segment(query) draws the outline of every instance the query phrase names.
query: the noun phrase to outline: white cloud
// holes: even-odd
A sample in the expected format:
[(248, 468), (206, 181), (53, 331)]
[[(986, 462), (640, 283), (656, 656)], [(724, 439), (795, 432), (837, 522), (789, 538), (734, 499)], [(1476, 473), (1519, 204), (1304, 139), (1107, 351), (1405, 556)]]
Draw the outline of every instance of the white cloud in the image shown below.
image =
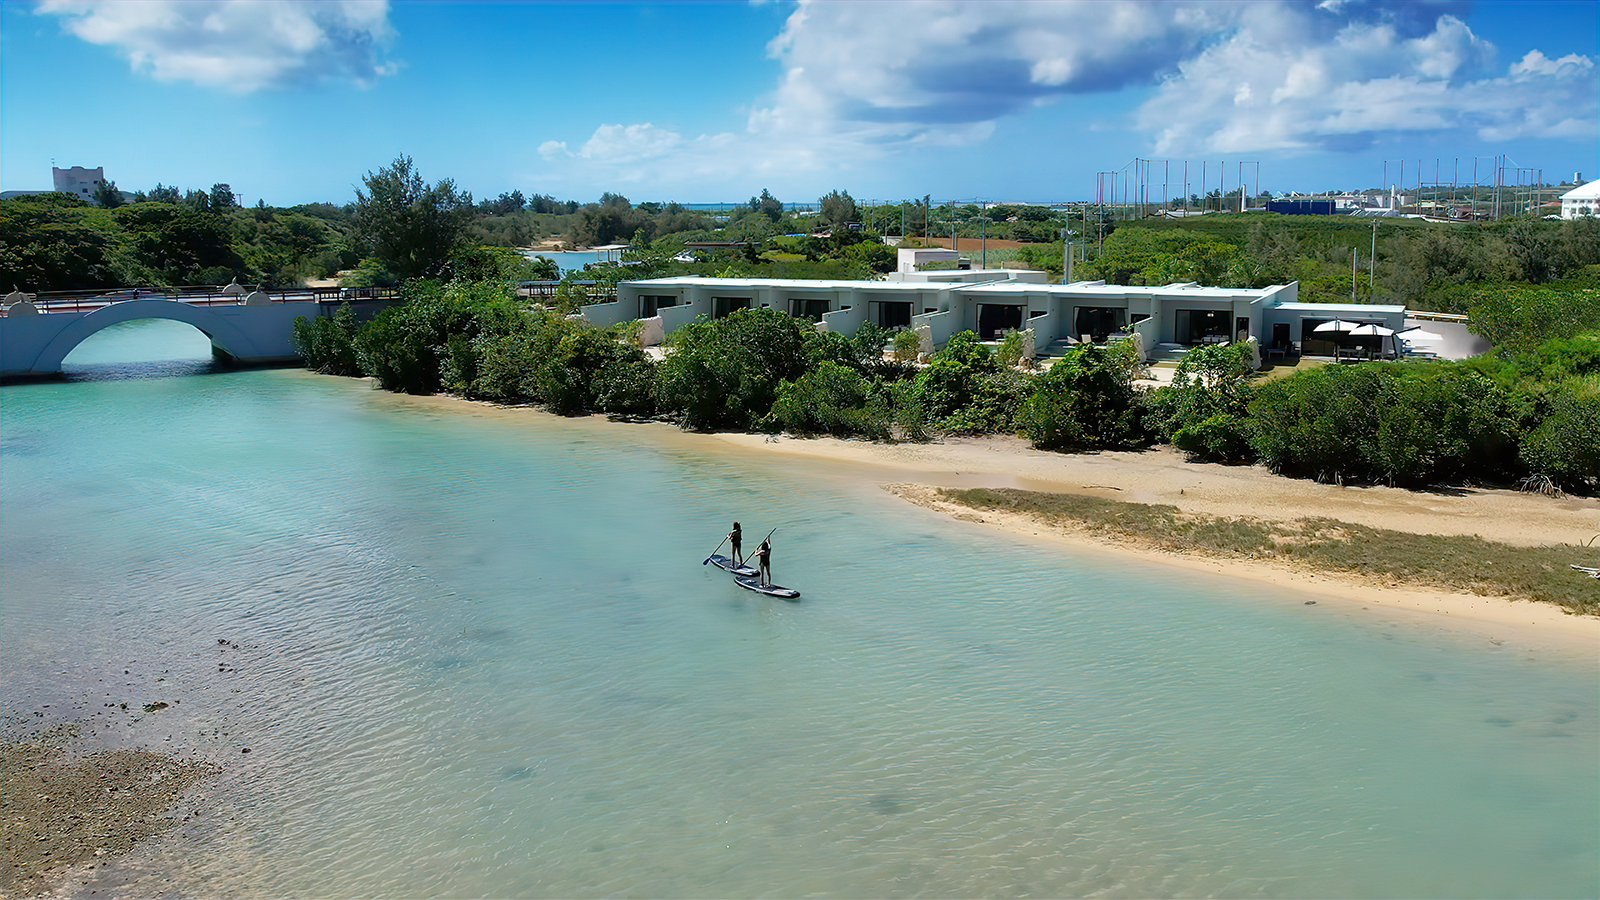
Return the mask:
[(161, 81), (187, 81), (241, 93), (342, 78), (364, 85), (395, 70), (381, 55), (392, 36), (387, 0), (40, 0), (36, 12), (60, 17), (66, 30), (85, 41), (114, 48), (128, 59), (135, 71), (144, 72)]
[(742, 132), (689, 138), (651, 124), (601, 125), (576, 153), (557, 140), (540, 147), (540, 155), (592, 183), (759, 184), (767, 174), (780, 173), (788, 180), (841, 181), (850, 171), (916, 148), (973, 145), (989, 140), (1008, 116), (1079, 116), (1073, 97), (1126, 92), (1137, 111), (1122, 121), (1076, 121), (1078, 131), (1107, 133), (1125, 127), (1144, 131), (1155, 155), (1363, 149), (1386, 134), (1454, 130), (1489, 139), (1592, 136), (1596, 129), (1595, 61), (1579, 54), (1553, 60), (1534, 50), (1509, 68), (1496, 63), (1496, 49), (1453, 13), (1465, 4), (1273, 0), (1239, 3), (1198, 0), (1054, 0), (1050, 2), (891, 0), (864, 3), (799, 0), (767, 50), (783, 71), (769, 92), (752, 100)]
[(1038, 107), (1045, 100), (1069, 94), (1106, 91), (1150, 83), (1220, 30), (1232, 27), (1239, 14), (1236, 5), (1166, 0), (1027, 2), (945, 2), (941, 0), (859, 3), (801, 1), (767, 49), (783, 66), (786, 74), (772, 95), (751, 114), (750, 131), (798, 136), (832, 134), (865, 146), (884, 143), (959, 144), (986, 139), (1000, 118)]
[(682, 143), (682, 137), (674, 132), (656, 127), (649, 123), (626, 125), (601, 125), (584, 145), (577, 155), (585, 159), (614, 163), (626, 163), (658, 158), (672, 151)]
[[(1536, 50), (1508, 69), (1495, 69), (1495, 48), (1452, 15), (1439, 15), (1428, 31), (1403, 32), (1403, 25), (1381, 19), (1345, 21), (1334, 34), (1319, 34), (1314, 22), (1306, 22), (1295, 40), (1260, 41), (1248, 22), (1227, 39), (1186, 60), (1139, 110), (1136, 124), (1156, 134), (1156, 154), (1364, 148), (1386, 133), (1462, 131), (1486, 140), (1563, 137), (1595, 132), (1597, 104), (1593, 60), (1575, 55), (1552, 61)], [(1325, 4), (1321, 11), (1362, 10), (1346, 4), (1332, 9)]]

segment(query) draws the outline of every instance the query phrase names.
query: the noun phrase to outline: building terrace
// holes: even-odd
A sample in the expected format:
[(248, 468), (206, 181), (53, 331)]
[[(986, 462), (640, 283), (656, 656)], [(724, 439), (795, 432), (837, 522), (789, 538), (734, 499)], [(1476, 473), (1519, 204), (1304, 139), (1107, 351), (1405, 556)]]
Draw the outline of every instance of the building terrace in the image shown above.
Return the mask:
[(852, 335), (867, 322), (889, 329), (908, 328), (921, 334), (925, 350), (935, 349), (961, 330), (975, 331), (982, 340), (996, 340), (1009, 330), (1031, 332), (1033, 345), (1042, 349), (1058, 343), (1102, 342), (1135, 334), (1146, 359), (1200, 344), (1250, 340), (1267, 349), (1333, 352), (1330, 335), (1315, 328), (1333, 319), (1379, 325), (1398, 331), (1405, 327), (1406, 309), (1400, 306), (1298, 303), (1298, 282), (1255, 289), (1204, 287), (1189, 282), (1159, 286), (1117, 286), (1094, 280), (1062, 285), (1044, 283), (1040, 272), (1004, 270), (943, 270), (899, 275), (899, 279), (879, 281), (677, 277), (621, 282), (615, 301), (583, 307), (584, 318), (601, 326), (641, 319), (645, 345), (653, 345), (698, 317), (721, 318), (739, 309), (770, 308), (816, 323), (817, 329)]

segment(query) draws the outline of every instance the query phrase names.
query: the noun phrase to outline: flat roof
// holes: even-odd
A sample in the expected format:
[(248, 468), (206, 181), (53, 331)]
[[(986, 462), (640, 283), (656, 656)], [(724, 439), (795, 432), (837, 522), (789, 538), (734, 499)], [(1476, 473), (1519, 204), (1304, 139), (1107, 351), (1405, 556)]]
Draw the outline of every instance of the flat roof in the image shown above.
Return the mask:
[(767, 288), (779, 288), (803, 291), (820, 291), (861, 290), (919, 293), (948, 291), (953, 288), (968, 286), (959, 283), (846, 280), (782, 279), (754, 278), (720, 278), (705, 276), (675, 276), (664, 278), (623, 282), (627, 284), (642, 287), (698, 287), (752, 290)]
[(1382, 305), (1351, 303), (1322, 303), (1286, 302), (1277, 305), (1276, 309), (1289, 311), (1355, 313), (1366, 312), (1405, 314), (1407, 308), (1402, 305)]

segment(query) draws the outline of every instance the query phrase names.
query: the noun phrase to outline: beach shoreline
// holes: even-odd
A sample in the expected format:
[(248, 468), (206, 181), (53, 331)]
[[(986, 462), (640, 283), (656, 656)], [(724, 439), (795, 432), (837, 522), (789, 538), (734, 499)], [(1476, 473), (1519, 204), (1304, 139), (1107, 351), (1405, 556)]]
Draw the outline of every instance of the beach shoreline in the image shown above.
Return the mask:
[(972, 509), (932, 497), (937, 488), (993, 487), (1076, 494), (1130, 502), (1171, 505), (1186, 513), (1287, 522), (1312, 516), (1418, 534), (1473, 536), (1514, 546), (1573, 545), (1574, 561), (1592, 565), (1600, 532), (1600, 498), (1551, 498), (1499, 488), (1463, 487), (1421, 492), (1381, 486), (1341, 486), (1275, 476), (1262, 467), (1190, 462), (1175, 448), (1071, 454), (1037, 450), (1017, 436), (953, 437), (934, 443), (886, 444), (826, 437), (806, 438), (748, 433), (691, 433), (664, 422), (618, 422), (598, 416), (567, 420), (532, 406), (514, 406), (450, 396), (383, 395), (391, 402), (444, 412), (517, 419), (543, 416), (594, 429), (646, 429), (664, 445), (694, 452), (734, 453), (769, 459), (784, 457), (824, 464), (830, 472), (878, 486), (915, 505), (978, 527), (1002, 530), (1020, 539), (1106, 555), (1122, 564), (1138, 561), (1271, 585), (1353, 608), (1378, 608), (1409, 617), (1422, 614), (1463, 627), (1518, 635), (1554, 647), (1591, 653), (1600, 649), (1600, 617), (1570, 614), (1555, 604), (1467, 593), (1279, 563), (1181, 553), (1132, 546), (1084, 531), (1048, 526), (1026, 516)]
[[(1600, 617), (1571, 614), (1552, 604), (1495, 596), (1485, 596), (1282, 563), (1174, 552), (1139, 546), (1016, 513), (974, 509), (940, 498), (938, 487), (1007, 487), (1176, 506), (1181, 512), (1285, 521), (1305, 516), (1317, 516), (1420, 534), (1473, 535), (1512, 545), (1579, 544), (1600, 530), (1600, 500), (1577, 498), (1556, 500), (1499, 489), (1467, 489), (1433, 495), (1385, 487), (1348, 488), (1282, 478), (1257, 467), (1189, 463), (1175, 450), (1068, 455), (1034, 450), (1020, 439), (1007, 437), (968, 438), (930, 445), (877, 445), (851, 441), (722, 434), (717, 439), (735, 446), (877, 466), (897, 476), (916, 474), (916, 481), (887, 480), (879, 486), (906, 501), (953, 518), (1027, 538), (1112, 556), (1123, 562), (1141, 561), (1272, 585), (1349, 606), (1378, 606), (1407, 613), (1425, 613), (1498, 629), (1515, 629), (1579, 649), (1600, 649)], [(1259, 494), (1266, 490), (1278, 495), (1269, 501)]]

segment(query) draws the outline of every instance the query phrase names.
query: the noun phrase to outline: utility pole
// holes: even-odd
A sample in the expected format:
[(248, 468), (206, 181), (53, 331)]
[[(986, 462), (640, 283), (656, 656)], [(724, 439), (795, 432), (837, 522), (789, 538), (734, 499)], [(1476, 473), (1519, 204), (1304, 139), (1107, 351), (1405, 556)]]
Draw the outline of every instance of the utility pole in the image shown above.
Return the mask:
[(1372, 291), (1376, 260), (1375, 250), (1376, 234), (1378, 223), (1377, 217), (1373, 217), (1373, 222), (1371, 244), (1371, 251), (1369, 263), (1369, 296)]
[(1064, 265), (1062, 285), (1071, 283), (1071, 278), (1073, 262), (1073, 257), (1071, 241), (1070, 215), (1069, 211), (1067, 228), (1063, 228), (1060, 233), (1063, 241), (1063, 249)]

